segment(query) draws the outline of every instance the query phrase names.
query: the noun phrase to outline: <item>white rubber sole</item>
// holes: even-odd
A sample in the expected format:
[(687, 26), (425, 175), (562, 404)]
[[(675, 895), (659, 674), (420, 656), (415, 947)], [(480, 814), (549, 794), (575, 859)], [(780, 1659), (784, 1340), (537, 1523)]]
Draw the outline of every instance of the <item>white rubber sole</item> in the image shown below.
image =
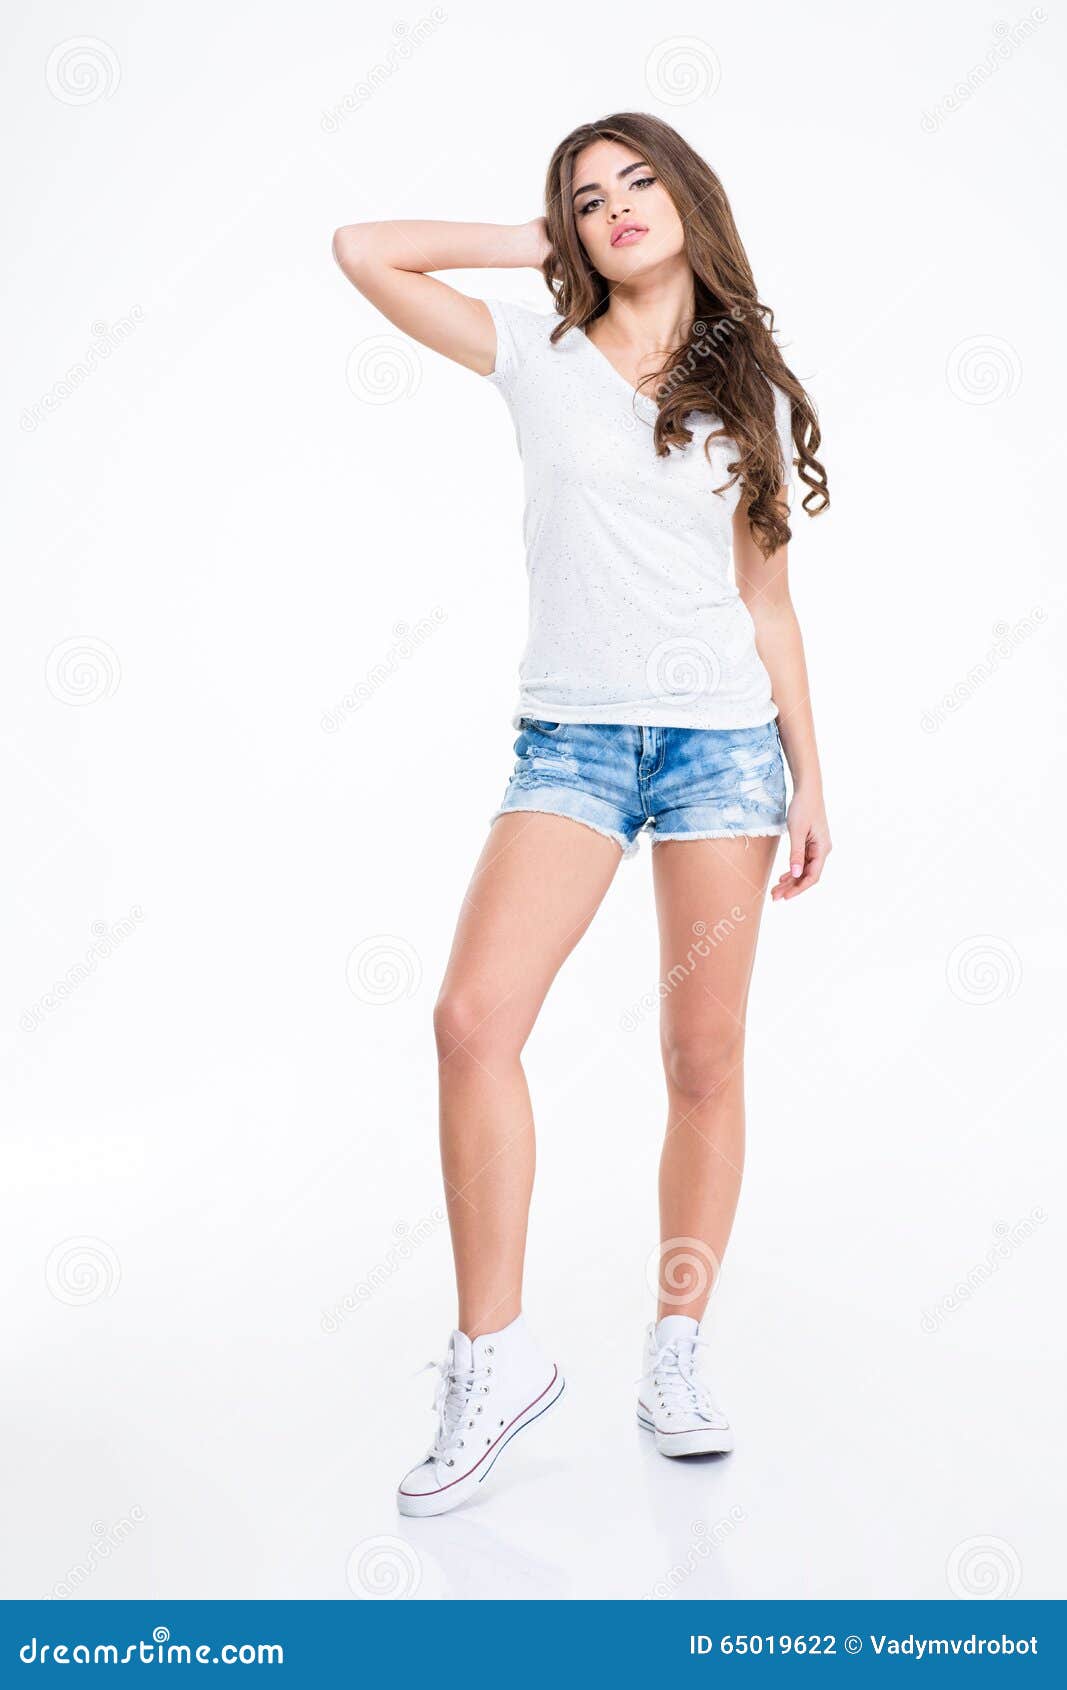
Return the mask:
[(645, 1429), (653, 1433), (658, 1451), (662, 1454), (669, 1457), (703, 1454), (726, 1454), (734, 1449), (733, 1429), (707, 1427), (696, 1430), (665, 1433), (658, 1431), (653, 1422), (639, 1408), (637, 1412), (638, 1423)]
[(556, 1367), (553, 1379), (547, 1388), (524, 1410), (519, 1413), (470, 1472), (442, 1488), (428, 1493), (397, 1491), (397, 1507), (400, 1514), (412, 1517), (432, 1517), (449, 1512), (467, 1502), (488, 1479), (503, 1451), (511, 1444), (517, 1433), (538, 1420), (559, 1401), (565, 1390), (565, 1379)]

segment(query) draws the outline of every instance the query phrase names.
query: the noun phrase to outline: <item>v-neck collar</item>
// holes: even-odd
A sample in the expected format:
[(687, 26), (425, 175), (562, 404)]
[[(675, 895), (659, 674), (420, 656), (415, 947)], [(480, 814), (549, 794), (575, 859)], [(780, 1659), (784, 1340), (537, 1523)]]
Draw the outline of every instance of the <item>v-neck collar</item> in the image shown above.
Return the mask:
[(647, 394), (637, 388), (621, 373), (607, 356), (591, 339), (582, 326), (576, 326), (574, 332), (619, 386), (630, 396), (631, 402), (635, 401), (654, 414), (658, 414), (659, 407)]

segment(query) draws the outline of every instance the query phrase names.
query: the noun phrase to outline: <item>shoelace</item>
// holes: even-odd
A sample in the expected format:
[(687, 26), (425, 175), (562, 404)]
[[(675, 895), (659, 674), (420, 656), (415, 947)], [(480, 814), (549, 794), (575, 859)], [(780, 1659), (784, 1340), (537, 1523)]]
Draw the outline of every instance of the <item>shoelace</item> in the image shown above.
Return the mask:
[(490, 1369), (456, 1369), (450, 1356), (441, 1362), (430, 1362), (420, 1372), (435, 1371), (439, 1374), (433, 1406), (437, 1419), (435, 1435), (426, 1459), (443, 1461), (447, 1465), (454, 1465), (454, 1451), (465, 1446), (463, 1432), (474, 1429), (476, 1415), (482, 1414), (482, 1405), (471, 1401), (475, 1396), (487, 1393), (489, 1388), (486, 1382)]
[(657, 1406), (662, 1406), (669, 1418), (674, 1414), (693, 1413), (714, 1417), (720, 1413), (707, 1388), (697, 1376), (695, 1370), (697, 1349), (710, 1348), (709, 1341), (699, 1336), (684, 1341), (687, 1355), (683, 1361), (680, 1341), (676, 1340), (661, 1347), (652, 1360), (644, 1381), (651, 1385), (657, 1398)]

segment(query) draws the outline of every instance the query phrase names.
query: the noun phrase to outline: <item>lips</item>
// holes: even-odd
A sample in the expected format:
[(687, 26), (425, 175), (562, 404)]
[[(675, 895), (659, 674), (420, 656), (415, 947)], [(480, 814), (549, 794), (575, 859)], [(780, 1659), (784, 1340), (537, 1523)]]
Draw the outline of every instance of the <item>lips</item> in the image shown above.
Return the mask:
[(634, 244), (648, 233), (647, 227), (633, 222), (618, 226), (611, 236), (611, 246), (629, 245)]

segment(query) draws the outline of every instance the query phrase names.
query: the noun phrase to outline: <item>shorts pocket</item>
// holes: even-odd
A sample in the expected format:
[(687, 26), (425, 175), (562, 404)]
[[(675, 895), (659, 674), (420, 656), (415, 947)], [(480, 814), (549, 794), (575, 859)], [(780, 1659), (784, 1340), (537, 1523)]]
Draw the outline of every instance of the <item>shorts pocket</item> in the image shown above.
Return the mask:
[(552, 735), (558, 733), (562, 727), (562, 723), (524, 717), (521, 719), (522, 727), (531, 729), (535, 732)]

